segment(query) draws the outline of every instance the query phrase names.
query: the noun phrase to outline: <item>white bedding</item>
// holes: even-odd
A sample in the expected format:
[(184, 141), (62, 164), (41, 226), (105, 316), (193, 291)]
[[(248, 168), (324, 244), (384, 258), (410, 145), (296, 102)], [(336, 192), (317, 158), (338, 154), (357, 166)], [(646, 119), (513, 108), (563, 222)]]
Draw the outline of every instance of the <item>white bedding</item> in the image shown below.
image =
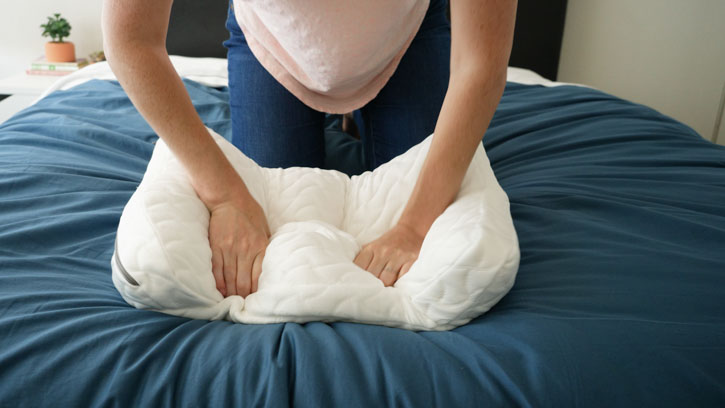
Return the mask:
[(398, 219), (411, 193), (429, 146), (432, 136), (374, 171), (350, 178), (338, 171), (307, 168), (272, 169), (261, 168), (225, 139), (209, 130), (265, 212), (272, 234), (263, 263), (257, 291), (244, 298), (237, 296), (224, 297), (217, 291), (211, 268), (211, 251), (208, 240), (209, 213), (190, 184), (187, 173), (162, 140), (158, 140), (142, 182), (124, 209), (118, 228), (112, 268), (113, 282), (126, 301), (135, 307), (199, 319), (224, 319), (244, 323), (304, 322), (340, 320), (385, 325), (416, 330), (447, 330), (464, 324), (492, 307), (513, 285), (519, 262), (518, 241), (509, 210), (508, 198), (497, 182), (483, 148), (479, 146), (455, 200), (434, 223), (425, 238), (418, 258), (409, 271), (391, 287), (385, 287), (379, 279), (354, 264), (353, 259), (362, 246), (386, 232)]
[[(171, 56), (171, 61), (177, 72), (181, 77), (188, 78), (208, 86), (220, 87), (228, 85), (227, 66), (227, 60), (216, 58), (196, 58), (177, 56)], [(99, 62), (86, 67), (57, 81), (41, 95), (38, 100), (54, 91), (67, 89), (93, 79), (117, 80), (107, 62)], [(580, 85), (547, 80), (531, 70), (513, 67), (509, 67), (507, 73), (507, 81), (532, 85), (554, 86), (567, 85)]]

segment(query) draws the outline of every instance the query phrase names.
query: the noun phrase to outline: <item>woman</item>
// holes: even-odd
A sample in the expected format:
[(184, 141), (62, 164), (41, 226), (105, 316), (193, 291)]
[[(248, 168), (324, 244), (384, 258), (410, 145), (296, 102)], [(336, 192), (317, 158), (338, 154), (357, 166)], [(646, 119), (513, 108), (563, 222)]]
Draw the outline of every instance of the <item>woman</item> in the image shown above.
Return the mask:
[[(362, 248), (353, 261), (389, 286), (406, 273), (419, 254), (422, 241), (432, 223), (455, 198), (477, 146), (489, 124), (505, 87), (506, 70), (511, 48), (516, 8), (516, 0), (452, 0), (450, 34), (444, 16), (445, 0), (416, 0), (365, 0), (344, 3), (332, 0), (308, 1), (238, 0), (230, 6), (227, 39), (233, 143), (262, 166), (321, 165), (324, 149), (322, 138), (323, 112), (338, 113), (360, 108), (365, 126), (364, 142), (367, 165), (371, 169), (436, 133), (412, 194), (396, 226)], [(212, 267), (217, 289), (225, 296), (255, 293), (270, 232), (263, 211), (206, 130), (169, 59), (164, 45), (172, 0), (106, 0), (103, 9), (104, 49), (112, 70), (138, 110), (186, 168), (194, 188), (210, 212), (209, 240), (212, 251)], [(357, 23), (335, 20), (353, 17)], [(362, 36), (351, 41), (351, 32)]]

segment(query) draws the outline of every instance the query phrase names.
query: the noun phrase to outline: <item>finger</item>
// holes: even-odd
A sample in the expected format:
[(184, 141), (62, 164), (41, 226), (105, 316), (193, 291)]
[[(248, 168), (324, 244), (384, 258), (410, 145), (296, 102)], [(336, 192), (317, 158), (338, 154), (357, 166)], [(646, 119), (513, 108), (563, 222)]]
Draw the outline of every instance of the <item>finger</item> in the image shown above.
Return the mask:
[(382, 255), (378, 252), (379, 253), (373, 253), (373, 258), (368, 266), (367, 270), (375, 276), (379, 277), (384, 267), (387, 262), (387, 259), (384, 259)]
[(265, 250), (263, 250), (255, 257), (252, 268), (251, 287), (251, 292), (254, 293), (258, 290), (258, 282), (260, 275), (261, 277), (263, 259), (265, 254)]
[(249, 295), (251, 287), (251, 272), (253, 259), (249, 258), (246, 253), (244, 254), (240, 254), (237, 258), (237, 275), (236, 280), (237, 294), (243, 297), (247, 297)]
[(373, 257), (372, 251), (366, 246), (358, 253), (353, 262), (359, 267), (363, 269), (367, 270), (368, 267)]
[(407, 262), (402, 265), (398, 278), (399, 279), (409, 271), (415, 261), (416, 260), (412, 260)]
[(402, 261), (395, 259), (391, 259), (384, 267), (379, 279), (383, 282), (384, 286), (390, 286), (396, 281), (399, 272), (402, 265)]
[(218, 248), (212, 248), (212, 272), (214, 277), (217, 290), (224, 296), (226, 296), (226, 286), (224, 281), (223, 268), (223, 260), (221, 252)]
[(236, 287), (236, 279), (237, 269), (236, 260), (235, 256), (228, 252), (222, 252), (223, 264), (223, 271), (227, 294), (227, 296), (232, 296), (237, 294)]

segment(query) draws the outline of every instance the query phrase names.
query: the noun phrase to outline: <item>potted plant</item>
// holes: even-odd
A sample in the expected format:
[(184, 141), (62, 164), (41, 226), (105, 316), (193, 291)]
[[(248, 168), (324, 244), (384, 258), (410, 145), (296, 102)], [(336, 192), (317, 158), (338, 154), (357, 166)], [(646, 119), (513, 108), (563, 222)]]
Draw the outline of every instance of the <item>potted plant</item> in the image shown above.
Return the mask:
[(63, 37), (69, 37), (71, 26), (66, 19), (60, 17), (60, 13), (55, 13), (53, 17), (48, 17), (48, 22), (39, 26), (44, 29), (42, 36), (47, 37), (51, 37), (52, 41), (45, 44), (45, 52), (46, 60), (50, 62), (75, 62), (75, 51), (73, 42), (63, 41)]

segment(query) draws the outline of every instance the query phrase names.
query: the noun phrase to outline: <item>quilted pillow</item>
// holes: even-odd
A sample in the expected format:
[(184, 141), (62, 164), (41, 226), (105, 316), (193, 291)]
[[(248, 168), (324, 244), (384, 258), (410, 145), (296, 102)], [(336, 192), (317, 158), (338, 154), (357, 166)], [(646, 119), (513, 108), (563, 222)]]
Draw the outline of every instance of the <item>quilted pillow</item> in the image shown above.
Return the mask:
[(488, 310), (512, 288), (519, 262), (518, 241), (509, 210), (508, 198), (496, 180), (482, 145), (478, 147), (455, 201), (437, 218), (424, 239), (419, 256), (408, 272), (391, 287), (385, 287), (379, 279), (354, 264), (353, 260), (363, 245), (377, 238), (392, 227), (400, 216), (411, 193), (431, 142), (432, 135), (400, 156), (374, 170), (351, 178), (337, 171), (308, 168), (268, 169), (259, 166), (221, 136), (208, 130), (265, 212), (272, 235), (264, 258), (256, 292), (244, 298), (237, 296), (224, 297), (217, 291), (212, 272), (208, 229), (210, 214), (191, 186), (187, 172), (162, 140), (158, 140), (142, 181), (124, 209), (119, 223), (111, 266), (114, 285), (126, 301), (134, 307), (199, 319), (224, 319), (241, 323), (305, 322), (312, 321), (346, 321), (384, 325), (417, 330), (447, 330), (464, 324)]

